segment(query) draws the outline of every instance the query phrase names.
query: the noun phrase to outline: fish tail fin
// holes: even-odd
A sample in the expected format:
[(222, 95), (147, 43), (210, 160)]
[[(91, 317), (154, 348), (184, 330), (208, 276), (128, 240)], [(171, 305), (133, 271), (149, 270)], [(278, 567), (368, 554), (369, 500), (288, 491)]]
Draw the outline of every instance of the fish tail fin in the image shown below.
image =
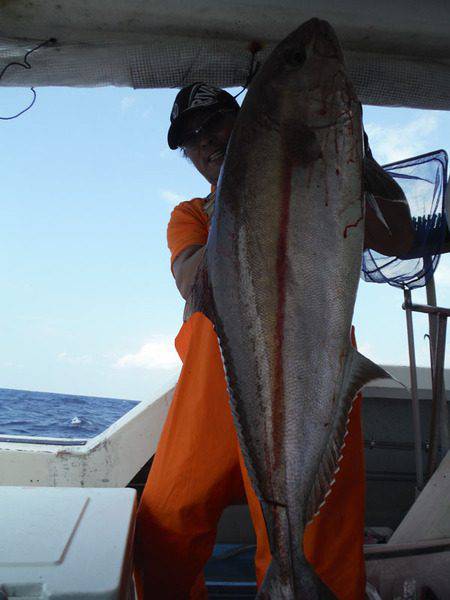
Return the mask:
[(261, 587), (258, 592), (257, 600), (298, 600), (302, 599), (315, 600), (338, 600), (334, 594), (317, 575), (309, 563), (305, 559), (295, 565), (295, 570), (287, 582), (283, 577), (280, 570), (276, 562), (272, 560)]
[(257, 600), (336, 600), (335, 596), (316, 574), (304, 555), (303, 550), (303, 528), (296, 519), (289, 519), (287, 506), (276, 503), (261, 503), (266, 521), (272, 555), (272, 560), (257, 596)]

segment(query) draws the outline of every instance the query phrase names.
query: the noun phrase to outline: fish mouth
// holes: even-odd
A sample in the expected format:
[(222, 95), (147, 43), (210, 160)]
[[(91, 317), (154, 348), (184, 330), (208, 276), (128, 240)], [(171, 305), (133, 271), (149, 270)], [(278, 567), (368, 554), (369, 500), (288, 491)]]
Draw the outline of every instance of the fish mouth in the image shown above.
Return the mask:
[(222, 149), (220, 149), (213, 152), (213, 153), (209, 155), (207, 161), (209, 162), (208, 163), (217, 161), (223, 159), (225, 155), (225, 151)]

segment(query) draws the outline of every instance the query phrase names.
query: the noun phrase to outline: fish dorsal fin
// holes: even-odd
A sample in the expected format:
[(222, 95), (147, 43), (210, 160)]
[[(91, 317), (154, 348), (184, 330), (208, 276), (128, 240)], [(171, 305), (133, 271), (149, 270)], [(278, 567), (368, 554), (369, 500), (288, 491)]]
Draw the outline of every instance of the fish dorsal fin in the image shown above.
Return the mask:
[(378, 379), (392, 378), (390, 374), (354, 349), (349, 347), (343, 371), (341, 386), (338, 396), (335, 419), (333, 425), (333, 430), (320, 464), (306, 507), (306, 522), (308, 522), (319, 512), (331, 490), (336, 474), (339, 470), (348, 429), (349, 417), (355, 397), (360, 389), (371, 380)]

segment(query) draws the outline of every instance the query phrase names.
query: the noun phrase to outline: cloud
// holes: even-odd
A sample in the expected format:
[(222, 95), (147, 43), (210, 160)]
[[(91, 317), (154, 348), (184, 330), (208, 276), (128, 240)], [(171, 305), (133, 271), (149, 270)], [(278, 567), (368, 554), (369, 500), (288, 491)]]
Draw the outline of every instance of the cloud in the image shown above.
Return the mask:
[(8, 361), (1, 364), (2, 369), (3, 368), (17, 368), (21, 369), (25, 367), (23, 366), (25, 365), (11, 361)]
[(167, 190), (161, 190), (159, 191), (160, 195), (169, 205), (173, 207), (175, 206), (186, 199), (185, 197), (175, 192), (165, 189)]
[(120, 105), (122, 111), (126, 111), (130, 109), (136, 102), (136, 98), (135, 97), (131, 95), (126, 95), (128, 96), (124, 96), (121, 100)]
[(71, 365), (75, 365), (88, 364), (92, 363), (92, 357), (89, 355), (70, 355), (66, 352), (62, 352), (57, 355), (58, 360)]
[(381, 163), (388, 163), (407, 158), (429, 151), (429, 135), (436, 130), (438, 126), (438, 117), (434, 114), (423, 114), (403, 126), (381, 126), (370, 122), (364, 125), (369, 138), (370, 145), (376, 159)]
[(180, 360), (176, 352), (172, 336), (153, 335), (135, 354), (128, 354), (118, 359), (114, 365), (118, 368), (142, 368), (147, 370), (156, 369), (171, 370), (180, 366)]

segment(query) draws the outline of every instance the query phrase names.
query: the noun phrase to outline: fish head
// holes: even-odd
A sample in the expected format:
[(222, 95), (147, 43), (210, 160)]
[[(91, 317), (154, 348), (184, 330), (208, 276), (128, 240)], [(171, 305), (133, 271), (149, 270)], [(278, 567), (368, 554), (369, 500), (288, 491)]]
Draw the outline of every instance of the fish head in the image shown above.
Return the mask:
[(357, 99), (356, 95), (345, 71), (343, 53), (333, 28), (325, 21), (317, 19), (311, 19), (295, 30), (276, 47), (257, 75), (258, 79), (253, 89), (257, 97), (263, 121), (265, 115), (270, 115), (271, 127), (275, 124), (282, 128), (291, 128), (293, 124), (301, 122), (303, 128), (317, 129), (329, 127), (336, 123), (352, 119), (351, 108)]

